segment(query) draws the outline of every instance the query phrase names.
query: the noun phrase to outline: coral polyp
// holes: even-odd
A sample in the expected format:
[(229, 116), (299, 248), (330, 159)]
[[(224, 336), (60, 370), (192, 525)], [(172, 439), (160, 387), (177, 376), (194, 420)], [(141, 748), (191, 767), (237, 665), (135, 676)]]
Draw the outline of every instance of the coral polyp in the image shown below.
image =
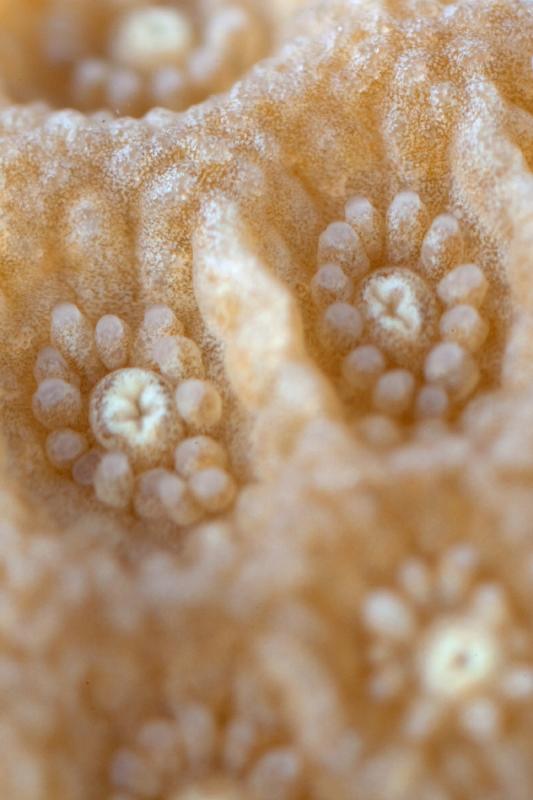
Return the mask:
[[(253, 2), (224, 2), (205, 0), (197, 4), (186, 2), (118, 2), (103, 0), (70, 2), (66, 0), (49, 0), (36, 8), (25, 2), (19, 13), (25, 14), (29, 31), (13, 22), (11, 32), (13, 51), (27, 47), (30, 40), (34, 45), (33, 74), (29, 85), (18, 86), (16, 79), (11, 82), (15, 91), (29, 94), (39, 85), (53, 104), (74, 106), (86, 111), (108, 110), (113, 114), (141, 115), (156, 105), (179, 111), (215, 92), (226, 88), (248, 67), (267, 50), (272, 38), (269, 15)], [(11, 20), (7, 15), (5, 26), (9, 31)]]
[(476, 579), (480, 554), (467, 545), (458, 545), (443, 554), (433, 567), (421, 559), (411, 559), (398, 568), (396, 589), (376, 589), (369, 593), (362, 606), (362, 619), (369, 636), (368, 645), (369, 678), (366, 690), (381, 704), (393, 703), (402, 697), (399, 725), (406, 737), (419, 742), (428, 742), (439, 737), (443, 728), (456, 725), (462, 734), (479, 745), (501, 734), (503, 703), (523, 702), (533, 695), (533, 661), (528, 639), (514, 620), (508, 596), (498, 583)]
[(158, 6), (149, 6), (144, 8), (134, 8), (119, 19), (112, 43), (112, 55), (116, 61), (132, 68), (149, 72), (158, 67), (183, 63), (193, 46), (194, 33), (190, 20), (177, 8)]
[[(413, 190), (397, 193), (390, 203), (384, 218), (368, 199), (358, 195), (348, 200), (345, 206), (345, 221), (331, 223), (321, 235), (318, 243), (317, 270), (311, 284), (312, 297), (321, 315), (318, 325), (318, 340), (332, 362), (344, 357), (339, 369), (341, 394), (360, 411), (374, 411), (408, 419), (445, 418), (455, 414), (476, 389), (480, 376), (474, 355), (484, 343), (489, 333), (489, 326), (482, 309), (488, 290), (488, 281), (479, 265), (461, 263), (464, 253), (464, 239), (459, 222), (453, 214), (440, 214), (431, 221), (421, 197)], [(376, 348), (380, 355), (371, 355), (365, 348)], [(364, 366), (364, 357), (368, 353), (368, 366)]]
[(378, 270), (362, 282), (356, 307), (362, 312), (369, 338), (395, 363), (418, 368), (421, 355), (436, 335), (437, 305), (432, 291), (418, 275), (409, 269), (393, 269)]
[[(213, 383), (204, 379), (201, 353), (194, 341), (183, 335), (184, 329), (170, 308), (162, 304), (148, 307), (135, 336), (131, 336), (128, 325), (117, 315), (99, 317), (94, 327), (75, 304), (63, 303), (53, 308), (51, 319), (51, 337), (58, 350), (48, 346), (39, 351), (34, 371), (38, 386), (33, 398), (33, 412), (37, 420), (52, 432), (46, 442), (46, 454), (51, 465), (60, 470), (71, 470), (74, 481), (81, 486), (92, 486), (99, 501), (111, 508), (127, 510), (132, 507), (141, 518), (169, 520), (182, 527), (199, 521), (204, 515), (223, 512), (232, 504), (236, 491), (235, 482), (227, 470), (228, 460), (223, 447), (207, 437), (191, 438), (191, 434), (211, 432), (216, 429), (223, 412), (221, 397)], [(174, 462), (181, 477), (173, 472)], [(79, 385), (87, 392), (83, 397)]]
[(181, 438), (182, 430), (170, 387), (154, 372), (133, 368), (126, 368), (111, 373), (97, 384), (91, 394), (89, 408), (89, 418), (91, 431), (98, 444), (108, 450), (117, 450), (127, 453), (133, 464), (151, 467), (169, 460), (173, 443)]

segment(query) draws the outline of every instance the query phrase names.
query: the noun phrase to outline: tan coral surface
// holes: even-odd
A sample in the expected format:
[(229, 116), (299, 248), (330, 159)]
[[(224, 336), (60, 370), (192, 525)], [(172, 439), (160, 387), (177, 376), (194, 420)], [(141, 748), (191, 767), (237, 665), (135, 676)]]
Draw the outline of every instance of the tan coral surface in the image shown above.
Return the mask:
[[(249, 49), (246, 62), (230, 59), (219, 83), (173, 103), (147, 91), (130, 110), (101, 93), (91, 100), (71, 78), (81, 59), (106, 56), (106, 70), (123, 69), (153, 87), (154, 51), (182, 61), (218, 13), (213, 5), (195, 4), (193, 22), (174, 16), (171, 26), (145, 29), (129, 17), (115, 28), (114, 14), (145, 13), (150, 3), (2, 0), (0, 143), (0, 709), (0, 797), (18, 800), (529, 800), (533, 794), (533, 288), (533, 12), (530, 0), (330, 0), (289, 19), (289, 5), (250, 6), (269, 41)], [(62, 33), (75, 20), (81, 39)]]

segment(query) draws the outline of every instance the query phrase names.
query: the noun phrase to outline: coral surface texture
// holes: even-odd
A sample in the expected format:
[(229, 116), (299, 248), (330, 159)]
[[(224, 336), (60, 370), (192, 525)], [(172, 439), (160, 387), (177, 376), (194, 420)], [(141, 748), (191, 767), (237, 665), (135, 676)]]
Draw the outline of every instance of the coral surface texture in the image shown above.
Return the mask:
[(531, 0), (139, 0), (0, 0), (0, 799), (5, 800), (532, 800), (533, 782), (533, 4)]

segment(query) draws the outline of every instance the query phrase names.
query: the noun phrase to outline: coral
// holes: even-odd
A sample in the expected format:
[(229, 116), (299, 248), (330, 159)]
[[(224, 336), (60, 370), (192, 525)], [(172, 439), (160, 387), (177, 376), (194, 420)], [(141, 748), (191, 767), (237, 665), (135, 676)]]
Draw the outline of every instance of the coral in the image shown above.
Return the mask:
[[(0, 5), (0, 684), (0, 796), (17, 800), (446, 800), (529, 800), (533, 791), (532, 440), (533, 20), (527, 0), (332, 0), (308, 8), (299, 3), (172, 3), (5, 0)], [(216, 66), (203, 59), (216, 38)]]
[[(502, 588), (489, 580), (469, 587), (477, 558), (476, 550), (464, 544), (444, 553), (433, 571), (424, 562), (413, 558), (399, 566), (398, 577), (403, 591), (373, 589), (362, 602), (362, 614), (364, 625), (374, 637), (368, 653), (372, 664), (369, 693), (382, 702), (401, 694), (416, 698), (407, 707), (401, 726), (410, 738), (423, 739), (432, 737), (445, 717), (453, 716), (457, 703), (459, 707), (457, 723), (466, 735), (482, 741), (500, 734), (500, 700), (525, 700), (533, 690), (533, 670), (531, 665), (527, 630), (512, 626), (512, 615)], [(417, 611), (429, 615), (429, 626), (420, 630)], [(411, 681), (416, 688), (407, 689)]]
[[(246, 1), (204, 0), (200, 3), (100, 0), (48, 0), (37, 5), (25, 0), (16, 9), (14, 18), (6, 8), (3, 36), (12, 40), (4, 46), (10, 59), (15, 57), (25, 65), (18, 74), (7, 78), (9, 89), (17, 98), (26, 101), (43, 95), (56, 106), (72, 105), (85, 111), (108, 109), (115, 114), (141, 115), (156, 105), (179, 111), (217, 91), (225, 89), (258, 58), (266, 54), (273, 37), (275, 20), (258, 4)], [(32, 49), (31, 59), (27, 58), (28, 47)]]
[[(206, 436), (186, 435), (213, 432), (222, 418), (222, 399), (215, 386), (205, 379), (201, 353), (194, 341), (183, 335), (184, 327), (168, 306), (157, 304), (146, 309), (136, 335), (130, 335), (129, 326), (117, 315), (103, 315), (94, 327), (75, 304), (61, 303), (53, 308), (51, 316), (51, 339), (56, 348), (47, 345), (37, 355), (34, 371), (38, 386), (33, 396), (32, 410), (37, 421), (51, 431), (46, 441), (45, 449), (49, 462), (59, 470), (70, 470), (74, 482), (84, 487), (94, 487), (97, 498), (111, 508), (127, 510), (132, 506), (139, 517), (172, 521), (181, 526), (197, 522), (206, 513), (219, 513), (231, 506), (236, 490), (234, 480), (227, 471), (227, 456), (221, 445)], [(79, 385), (86, 389), (87, 397), (82, 396)], [(177, 474), (167, 468), (175, 466)]]
[(488, 282), (481, 268), (475, 264), (458, 264), (464, 255), (464, 240), (458, 220), (451, 214), (439, 214), (430, 224), (427, 209), (418, 193), (404, 190), (393, 198), (382, 221), (379, 212), (366, 197), (354, 196), (345, 203), (345, 222), (332, 222), (318, 238), (317, 268), (311, 283), (311, 293), (320, 318), (317, 324), (320, 346), (326, 352), (330, 366), (343, 355), (338, 373), (344, 398), (358, 410), (373, 410), (387, 415), (423, 419), (456, 415), (460, 405), (476, 390), (480, 376), (474, 356), (487, 339), (489, 328), (481, 307), (487, 296)]

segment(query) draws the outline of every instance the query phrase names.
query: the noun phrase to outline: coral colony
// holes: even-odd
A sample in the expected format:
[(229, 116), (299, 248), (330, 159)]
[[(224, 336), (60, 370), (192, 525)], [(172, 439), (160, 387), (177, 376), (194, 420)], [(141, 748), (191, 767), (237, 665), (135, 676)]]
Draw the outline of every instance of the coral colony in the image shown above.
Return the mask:
[(533, 795), (533, 9), (530, 0), (274, 0), (39, 0), (3, 0), (0, 18), (0, 798), (10, 800), (529, 800)]

